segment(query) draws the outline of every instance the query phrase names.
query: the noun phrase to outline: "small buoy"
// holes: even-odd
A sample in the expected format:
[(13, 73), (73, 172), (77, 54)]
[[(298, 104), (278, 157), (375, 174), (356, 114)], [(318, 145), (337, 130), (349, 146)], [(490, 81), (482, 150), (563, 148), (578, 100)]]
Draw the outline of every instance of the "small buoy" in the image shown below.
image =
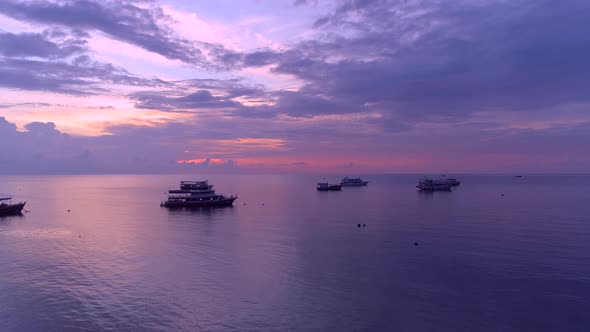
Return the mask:
[(69, 208), (67, 211), (70, 212)]
[(360, 229), (361, 225), (362, 224), (357, 224), (357, 228), (358, 226)]
[(417, 246), (419, 245), (418, 242), (415, 242), (414, 245)]
[(366, 227), (366, 224), (363, 224), (363, 227)]
[(504, 194), (501, 194), (501, 196), (504, 196)]

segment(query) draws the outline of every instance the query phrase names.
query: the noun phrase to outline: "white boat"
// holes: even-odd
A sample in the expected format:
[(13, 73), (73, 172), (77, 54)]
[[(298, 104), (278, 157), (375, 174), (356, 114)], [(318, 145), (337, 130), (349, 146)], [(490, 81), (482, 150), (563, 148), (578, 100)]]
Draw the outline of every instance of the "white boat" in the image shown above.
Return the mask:
[(360, 178), (352, 178), (346, 177), (342, 179), (341, 184), (342, 186), (349, 187), (362, 186), (366, 186), (368, 183), (368, 181), (364, 181)]
[(340, 191), (342, 187), (342, 185), (340, 184), (330, 184), (327, 182), (319, 182), (317, 185), (317, 190), (320, 191)]
[(170, 208), (179, 207), (192, 207), (215, 206), (231, 206), (238, 196), (231, 196), (227, 197), (223, 195), (216, 194), (213, 189), (213, 185), (209, 185), (207, 181), (181, 181), (179, 190), (169, 190), (167, 199), (161, 203), (161, 206)]
[(442, 175), (440, 181), (446, 181), (452, 186), (456, 186), (460, 185), (461, 182), (454, 178), (447, 178), (446, 175)]
[(427, 178), (423, 178), (425, 179), (420, 180), (417, 186), (416, 187), (420, 189), (422, 191), (451, 191), (451, 185), (448, 181), (444, 180), (435, 180)]

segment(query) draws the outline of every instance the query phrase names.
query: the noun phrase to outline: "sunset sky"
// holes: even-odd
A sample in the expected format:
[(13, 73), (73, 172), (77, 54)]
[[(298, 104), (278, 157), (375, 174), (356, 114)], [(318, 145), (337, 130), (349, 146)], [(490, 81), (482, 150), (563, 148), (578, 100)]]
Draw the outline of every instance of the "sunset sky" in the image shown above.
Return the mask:
[(59, 173), (147, 173), (202, 172), (321, 173), (351, 174), (376, 173), (508, 173), (512, 172), (587, 173), (590, 169), (590, 1), (510, 0), (487, 1), (439, 0), (242, 0), (90, 1), (42, 0), (30, 1), (0, 0), (0, 174)]

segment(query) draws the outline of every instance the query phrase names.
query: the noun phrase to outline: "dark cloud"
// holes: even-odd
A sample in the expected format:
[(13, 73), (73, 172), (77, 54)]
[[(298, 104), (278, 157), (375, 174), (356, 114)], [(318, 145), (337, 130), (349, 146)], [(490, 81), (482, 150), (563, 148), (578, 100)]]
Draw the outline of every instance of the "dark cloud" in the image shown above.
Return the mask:
[(194, 169), (214, 171), (225, 171), (238, 167), (234, 160), (227, 159), (222, 162), (215, 162), (206, 157), (204, 163), (180, 164), (176, 161), (181, 157), (186, 146), (177, 144), (184, 134), (186, 139), (194, 139), (199, 137), (189, 125), (174, 125), (163, 128), (125, 126), (113, 129), (113, 134), (95, 137), (84, 137), (68, 135), (57, 129), (54, 123), (33, 122), (26, 125), (24, 131), (18, 131), (16, 125), (0, 116), (0, 149), (11, 152), (0, 154), (0, 174), (69, 174), (118, 173), (159, 173)]
[(248, 54), (246, 54), (243, 59), (243, 66), (248, 67), (257, 67), (275, 63), (277, 60), (277, 53), (272, 51), (259, 51)]
[(136, 107), (140, 108), (161, 110), (168, 111), (198, 111), (216, 109), (239, 114), (258, 111), (257, 107), (249, 107), (234, 99), (241, 97), (253, 102), (266, 102), (275, 95), (262, 86), (258, 85), (246, 84), (243, 80), (237, 79), (194, 79), (190, 80), (170, 82), (170, 84), (174, 86), (174, 90), (148, 91), (143, 91), (135, 93), (129, 96), (136, 102)]
[[(50, 165), (49, 169), (64, 169), (70, 166), (57, 166), (59, 157), (76, 165), (105, 172), (132, 171), (144, 172), (173, 170), (178, 159), (202, 161), (181, 167), (208, 167), (207, 160), (273, 155), (277, 151), (229, 151), (225, 145), (215, 145), (211, 140), (235, 140), (246, 137), (284, 139), (284, 151), (294, 160), (309, 160), (356, 155), (360, 158), (342, 158), (355, 169), (365, 160), (406, 158), (453, 170), (472, 168), (484, 170), (510, 169), (514, 164), (494, 164), (495, 159), (527, 160), (517, 165), (526, 171), (547, 170), (581, 171), (590, 166), (586, 153), (590, 139), (585, 107), (561, 123), (566, 108), (590, 105), (590, 36), (585, 32), (590, 16), (590, 1), (573, 0), (562, 6), (546, 0), (484, 1), (349, 0), (337, 2), (337, 9), (315, 20), (315, 40), (305, 40), (279, 50), (261, 49), (245, 53), (229, 50), (220, 45), (182, 41), (165, 26), (168, 19), (155, 5), (108, 1), (0, 2), (0, 12), (15, 18), (61, 28), (37, 34), (0, 33), (0, 86), (30, 90), (43, 90), (77, 94), (98, 92), (101, 82), (152, 88), (129, 96), (140, 108), (199, 113), (198, 120), (149, 127), (114, 126), (107, 129), (113, 135), (90, 138), (65, 136), (50, 124), (32, 124), (22, 133), (6, 120), (0, 121), (0, 136), (29, 148), (44, 138), (53, 144), (52, 155), (34, 147), (20, 152), (15, 160), (0, 157), (0, 171), (19, 163), (43, 161), (30, 169)], [(241, 79), (202, 79), (168, 82), (137, 77), (118, 67), (93, 61), (84, 48), (87, 33), (95, 30), (175, 60), (206, 66), (203, 55), (194, 48), (206, 50), (220, 69), (269, 66), (274, 73), (292, 75), (304, 84), (298, 91), (278, 90), (247, 84)], [(508, 115), (519, 114), (518, 122)], [(293, 1), (298, 6), (310, 1)], [(543, 112), (542, 124), (535, 123)], [(284, 161), (292, 167), (299, 163)]]
[(162, 93), (144, 92), (137, 93), (132, 95), (132, 98), (136, 100), (136, 107), (148, 109), (167, 110), (183, 110), (200, 109), (223, 108), (233, 108), (241, 106), (241, 104), (226, 98), (214, 96), (209, 90), (201, 90), (184, 96), (176, 97), (168, 96)]
[(131, 1), (110, 1), (66, 0), (53, 2), (47, 1), (24, 1), (8, 0), (0, 2), (0, 13), (18, 19), (42, 24), (63, 26), (84, 31), (100, 31), (114, 38), (140, 47), (152, 52), (160, 54), (170, 59), (177, 60), (190, 64), (203, 66), (208, 65), (200, 49), (193, 43), (179, 37), (165, 24), (171, 19), (165, 15), (160, 7), (154, 6), (140, 6)]
[(7, 32), (0, 32), (0, 55), (8, 57), (28, 57), (53, 58), (63, 58), (86, 51), (86, 40), (75, 38), (67, 38), (67, 34), (60, 30), (47, 30), (43, 33), (25, 33), (15, 34)]
[(87, 56), (79, 56), (71, 63), (64, 61), (53, 61), (7, 58), (0, 58), (0, 87), (15, 88), (25, 90), (47, 91), (71, 94), (91, 94), (105, 91), (100, 85), (105, 83), (136, 86), (165, 86), (166, 82), (156, 79), (147, 79), (134, 76), (122, 69), (109, 64), (91, 61)]
[(400, 121), (438, 120), (456, 122), (475, 112), (493, 109), (506, 109), (534, 114), (537, 108), (567, 103), (588, 101), (590, 94), (590, 62), (590, 35), (583, 33), (590, 18), (590, 2), (575, 0), (559, 7), (550, 1), (491, 1), (487, 2), (391, 1), (345, 1), (332, 13), (315, 22), (327, 32), (324, 38), (300, 43), (283, 52), (257, 52), (249, 55), (252, 59), (243, 63), (250, 66), (274, 64), (273, 72), (294, 75), (307, 83), (299, 92), (280, 93), (275, 112), (298, 116), (368, 112), (380, 112), (386, 129), (397, 127)]
[(31, 123), (26, 126), (27, 131), (22, 132), (18, 131), (15, 125), (7, 121), (4, 117), (0, 117), (0, 148), (8, 153), (0, 154), (0, 173), (5, 174), (32, 173), (58, 173), (67, 172), (78, 169), (74, 172), (83, 172), (88, 165), (84, 155), (84, 149), (80, 142), (71, 136), (58, 131), (53, 123), (41, 123), (37, 122)]
[(316, 2), (315, 1), (307, 0), (295, 0), (293, 4), (296, 6), (299, 6), (306, 5), (312, 2)]
[[(590, 166), (590, 157), (585, 153), (590, 136), (590, 128), (588, 122), (577, 125), (558, 125), (545, 129), (509, 129), (503, 128), (482, 130), (480, 125), (455, 127), (439, 126), (424, 130), (413, 130), (390, 135), (364, 133), (363, 122), (322, 124), (312, 128), (287, 125), (279, 128), (262, 119), (243, 119), (239, 123), (225, 119), (204, 119), (183, 123), (173, 123), (154, 127), (125, 125), (109, 127), (110, 135), (91, 137), (70, 136), (58, 130), (53, 123), (32, 123), (25, 126), (26, 131), (18, 131), (15, 125), (0, 116), (0, 148), (11, 153), (0, 155), (0, 174), (45, 173), (162, 173), (196, 169), (200, 170), (241, 172), (245, 169), (239, 163), (240, 158), (261, 158), (279, 156), (290, 158), (289, 166), (298, 167), (311, 165), (308, 160), (322, 160), (327, 158), (343, 162), (337, 168), (343, 171), (348, 167), (363, 169), (375, 157), (379, 160), (384, 153), (395, 157), (390, 160), (417, 160), (411, 166), (413, 171), (469, 170), (498, 171), (515, 170), (531, 172), (559, 171), (566, 172), (585, 172)], [(263, 133), (270, 138), (282, 137), (286, 145), (278, 151), (264, 146), (244, 150), (239, 139), (253, 133)], [(397, 167), (377, 164), (375, 169), (408, 171), (407, 164)], [(362, 135), (356, 135), (354, 130), (360, 131)], [(356, 151), (352, 157), (349, 151)], [(187, 160), (183, 165), (179, 160)]]
[[(125, 70), (108, 63), (93, 61), (89, 55), (91, 51), (87, 46), (88, 35), (82, 31), (74, 29), (66, 30), (58, 28), (48, 28), (39, 33), (20, 33), (0, 32), (0, 87), (13, 88), (25, 90), (47, 91), (78, 95), (109, 92), (101, 85), (108, 84), (139, 86), (166, 86), (167, 82), (154, 78), (143, 78), (131, 74)], [(5, 6), (10, 3), (0, 3), (0, 7)]]

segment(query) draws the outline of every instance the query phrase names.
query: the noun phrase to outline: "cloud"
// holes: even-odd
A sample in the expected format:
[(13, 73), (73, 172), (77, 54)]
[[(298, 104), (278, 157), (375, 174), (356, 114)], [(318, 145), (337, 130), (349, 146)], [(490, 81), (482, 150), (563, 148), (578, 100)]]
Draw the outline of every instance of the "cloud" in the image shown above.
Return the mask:
[(0, 173), (7, 174), (30, 173), (37, 173), (42, 172), (51, 173), (78, 169), (77, 173), (88, 167), (84, 149), (76, 139), (57, 130), (54, 123), (44, 123), (34, 122), (27, 125), (25, 133), (18, 131), (15, 125), (7, 121), (4, 117), (0, 117), (0, 147), (7, 152), (0, 155)]
[(271, 112), (293, 116), (309, 117), (314, 115), (371, 112), (381, 113), (385, 129), (398, 127), (400, 122), (442, 121), (456, 122), (483, 110), (500, 109), (534, 113), (538, 108), (589, 100), (590, 90), (587, 79), (590, 73), (590, 37), (582, 32), (590, 18), (590, 5), (587, 1), (575, 0), (564, 6), (556, 6), (550, 1), (473, 2), (401, 1), (345, 1), (332, 13), (320, 19), (315, 23), (327, 32), (325, 38), (301, 42), (284, 51), (258, 51), (244, 56), (243, 66), (271, 65), (274, 73), (292, 75), (306, 83), (300, 91), (276, 92), (277, 102)]
[[(33, 124), (21, 132), (5, 120), (0, 130), (25, 146), (31, 146), (36, 134), (54, 140), (56, 157), (92, 169), (111, 172), (138, 169), (143, 172), (176, 170), (178, 160), (200, 161), (179, 165), (183, 167), (205, 167), (217, 159), (244, 167), (250, 162), (268, 165), (277, 162), (300, 170), (323, 165), (385, 171), (439, 167), (449, 170), (479, 169), (492, 171), (517, 167), (523, 170), (581, 170), (590, 163), (584, 153), (589, 147), (587, 108), (590, 103), (590, 36), (584, 33), (590, 17), (590, 2), (574, 0), (561, 7), (548, 0), (532, 1), (345, 0), (333, 2), (336, 8), (309, 21), (304, 39), (279, 46), (250, 50), (230, 50), (222, 45), (189, 41), (178, 37), (156, 2), (74, 1), (0, 1), (0, 13), (51, 29), (24, 33), (0, 32), (0, 87), (77, 94), (125, 94), (139, 109), (186, 113), (182, 123), (160, 123), (151, 127), (114, 125), (107, 130), (113, 135), (88, 138), (66, 136), (50, 125)], [(161, 80), (127, 72), (124, 68), (93, 60), (93, 50), (88, 50), (88, 34), (95, 31), (184, 63), (213, 69), (193, 80), (185, 71), (179, 77)], [(266, 73), (303, 82), (295, 87), (285, 88), (252, 84), (245, 72), (264, 69)], [(32, 148), (45, 163), (58, 161)], [(33, 163), (36, 155), (27, 153), (17, 160)], [(280, 142), (280, 149), (272, 149), (268, 142)], [(2, 101), (3, 112), (10, 109), (10, 102)], [(311, 1), (293, 1), (293, 5), (304, 6)], [(246, 137), (257, 144), (244, 144)], [(114, 85), (127, 88), (119, 93)], [(307, 167), (296, 167), (304, 159)], [(54, 169), (71, 169), (65, 164)], [(234, 72), (219, 73), (220, 68)]]
[(160, 94), (149, 92), (140, 92), (133, 95), (133, 98), (137, 101), (136, 106), (137, 108), (164, 110), (176, 110), (180, 109), (184, 110), (197, 109), (226, 108), (233, 108), (241, 106), (241, 104), (231, 100), (221, 97), (216, 97), (208, 90), (200, 90), (184, 96), (178, 97), (172, 97)]
[[(104, 87), (108, 84), (145, 87), (166, 86), (167, 82), (154, 78), (144, 78), (131, 74), (125, 70), (108, 63), (94, 61), (89, 55), (92, 51), (88, 48), (87, 43), (88, 34), (80, 30), (72, 29), (48, 28), (39, 33), (22, 33), (0, 32), (0, 87), (11, 88), (33, 91), (48, 91), (60, 93), (79, 95), (102, 93), (108, 92)], [(4, 6), (8, 3), (0, 3), (0, 7)]]
[(295, 0), (293, 4), (295, 6), (300, 6), (307, 5), (313, 2), (313, 3), (317, 2), (314, 0)]
[(29, 57), (52, 58), (64, 58), (72, 55), (81, 53), (86, 51), (85, 40), (78, 38), (65, 38), (65, 33), (59, 30), (47, 30), (43, 33), (25, 33), (15, 34), (7, 32), (0, 32), (0, 55), (10, 57)]
[(100, 86), (104, 84), (114, 84), (132, 86), (152, 86), (167, 85), (164, 81), (157, 79), (148, 79), (134, 76), (122, 69), (107, 63), (94, 62), (87, 56), (83, 55), (73, 59), (72, 63), (65, 61), (52, 61), (10, 58), (0, 58), (0, 87), (15, 88), (25, 90), (47, 91), (77, 95), (92, 94), (100, 92), (105, 93), (105, 89)]
[(100, 1), (78, 0), (49, 2), (51, 1), (20, 1), (8, 0), (0, 2), (0, 13), (21, 20), (40, 24), (55, 25), (86, 31), (100, 31), (115, 39), (135, 45), (168, 58), (199, 66), (205, 66), (207, 63), (200, 49), (192, 42), (178, 37), (174, 31), (168, 27), (167, 22), (170, 18), (164, 14), (161, 8), (153, 5), (150, 1)]
[(151, 90), (142, 91), (131, 94), (130, 98), (135, 101), (136, 108), (161, 110), (166, 111), (195, 111), (200, 112), (215, 109), (219, 109), (239, 115), (249, 111), (254, 112), (258, 109), (252, 106), (250, 107), (246, 104), (251, 104), (255, 105), (269, 103), (272, 99), (274, 95), (269, 91), (263, 87), (258, 85), (247, 84), (239, 79), (195, 79), (191, 80), (168, 82), (175, 88), (172, 90), (161, 90), (157, 91)]

